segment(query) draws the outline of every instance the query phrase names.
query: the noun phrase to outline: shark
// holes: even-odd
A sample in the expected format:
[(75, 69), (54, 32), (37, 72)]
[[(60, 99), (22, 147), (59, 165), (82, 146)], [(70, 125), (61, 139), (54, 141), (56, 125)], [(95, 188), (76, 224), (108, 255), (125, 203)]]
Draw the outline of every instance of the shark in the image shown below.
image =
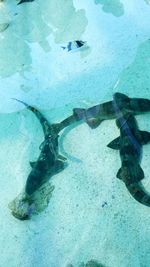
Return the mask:
[(127, 113), (129, 114), (138, 115), (146, 112), (150, 112), (150, 101), (149, 99), (141, 98), (130, 98), (126, 95), (118, 92), (116, 92), (113, 97), (114, 98), (116, 99), (118, 107), (118, 111), (116, 116), (116, 110), (114, 104), (114, 100), (102, 103), (91, 107), (87, 109), (81, 108), (74, 108), (73, 111), (74, 114), (78, 120), (82, 120), (86, 122), (89, 126), (90, 128), (94, 129), (96, 128), (100, 125), (102, 121), (106, 120), (115, 119), (119, 116), (121, 117)]
[(30, 215), (32, 212), (32, 197), (51, 177), (64, 170), (67, 165), (65, 157), (59, 154), (59, 133), (66, 127), (79, 121), (85, 121), (92, 128), (98, 127), (103, 120), (116, 119), (116, 123), (120, 131), (120, 136), (107, 145), (111, 148), (119, 150), (122, 164), (122, 166), (118, 172), (117, 177), (125, 182), (125, 184), (132, 196), (138, 201), (150, 207), (150, 198), (143, 188), (140, 182), (144, 177), (144, 172), (140, 166), (140, 162), (142, 153), (142, 146), (150, 141), (150, 133), (145, 131), (140, 131), (136, 122), (135, 115), (150, 111), (150, 100), (142, 98), (130, 98), (123, 94), (116, 92), (113, 97), (114, 100), (97, 105), (87, 109), (77, 108), (73, 108), (73, 114), (59, 123), (51, 124), (48, 121), (38, 109), (29, 105), (23, 101), (13, 98), (17, 101), (25, 105), (26, 108), (33, 112), (40, 122), (44, 135), (44, 139), (39, 148), (40, 152), (39, 156), (35, 162), (30, 162), (31, 170), (27, 178), (24, 195), (21, 205), (28, 203), (26, 210), (26, 212), (20, 215), (16, 212), (12, 211), (12, 214), (17, 218), (21, 220), (29, 219)]
[(128, 190), (134, 199), (144, 205), (150, 207), (150, 195), (146, 191), (141, 182), (144, 177), (144, 173), (140, 165), (141, 160), (142, 156), (142, 146), (150, 142), (150, 132), (144, 131), (139, 130), (137, 122), (135, 118), (132, 114), (128, 113), (122, 117), (117, 118), (116, 122), (117, 126), (120, 130), (120, 136), (110, 142), (107, 146), (113, 149), (119, 150), (122, 165), (117, 174), (117, 178), (118, 178), (124, 182)]
[[(24, 199), (22, 199), (23, 203), (28, 202), (31, 208), (32, 202), (32, 197), (35, 192), (54, 175), (55, 175), (61, 171), (63, 171), (67, 164), (66, 163), (66, 158), (59, 154), (58, 144), (59, 132), (67, 126), (71, 124), (76, 121), (75, 117), (72, 115), (69, 117), (63, 120), (62, 122), (54, 124), (50, 124), (40, 111), (33, 107), (20, 100), (16, 99), (15, 100), (25, 105), (27, 109), (28, 109), (34, 113), (40, 122), (43, 130), (44, 136), (44, 140), (41, 144), (39, 148), (40, 152), (39, 156), (35, 162), (30, 162), (31, 168), (31, 170), (27, 178), (25, 189)], [(12, 212), (14, 216), (21, 220), (29, 219), (29, 215), (28, 210), (24, 215), (19, 216), (18, 213), (16, 213)]]

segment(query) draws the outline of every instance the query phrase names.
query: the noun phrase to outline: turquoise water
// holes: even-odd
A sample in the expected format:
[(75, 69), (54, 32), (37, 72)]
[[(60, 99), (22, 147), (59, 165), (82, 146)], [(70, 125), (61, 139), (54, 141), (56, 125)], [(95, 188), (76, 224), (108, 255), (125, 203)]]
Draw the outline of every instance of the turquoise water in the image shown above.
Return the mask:
[[(81, 0), (35, 1), (18, 5), (16, 0), (4, 0), (0, 5), (0, 125), (0, 179), (1, 197), (0, 206), (1, 214), (0, 227), (1, 231), (0, 238), (0, 267), (8, 266), (13, 267), (91, 267), (95, 266), (116, 267), (150, 267), (149, 245), (150, 239), (150, 208), (140, 204), (131, 197), (122, 181), (116, 178), (116, 174), (121, 165), (118, 151), (113, 151), (106, 145), (120, 134), (113, 120), (107, 120), (94, 130), (90, 129), (87, 124), (83, 123), (72, 126), (61, 132), (59, 143), (60, 153), (67, 158), (68, 166), (63, 171), (52, 177), (46, 188), (50, 191), (48, 204), (43, 204), (42, 212), (26, 221), (21, 221), (13, 217), (8, 207), (9, 203), (21, 193), (25, 185), (30, 169), (29, 161), (36, 161), (39, 154), (39, 146), (43, 140), (43, 134), (41, 126), (34, 114), (19, 103), (10, 98), (16, 98), (22, 100), (41, 111), (51, 123), (59, 122), (71, 114), (74, 107), (87, 108), (97, 104), (112, 100), (113, 93), (118, 91), (132, 97), (150, 98), (150, 22), (149, 18), (150, 10), (150, 4), (148, 0), (105, 0), (97, 0), (93, 1)], [(141, 165), (145, 174), (144, 185), (150, 193), (149, 172), (149, 159), (150, 145), (145, 145), (143, 151), (143, 155)], [(83, 40), (87, 42), (87, 46), (75, 51), (68, 52), (60, 47), (74, 40)], [(138, 124), (141, 129), (150, 131), (150, 113), (137, 116)]]

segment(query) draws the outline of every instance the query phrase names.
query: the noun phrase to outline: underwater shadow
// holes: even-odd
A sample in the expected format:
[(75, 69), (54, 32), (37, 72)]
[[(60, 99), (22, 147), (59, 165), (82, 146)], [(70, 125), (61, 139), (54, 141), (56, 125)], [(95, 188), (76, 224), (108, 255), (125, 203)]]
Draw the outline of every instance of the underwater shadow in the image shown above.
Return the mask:
[(113, 15), (117, 17), (119, 17), (123, 15), (124, 15), (124, 8), (123, 3), (119, 0), (95, 0), (95, 4), (100, 4), (104, 7), (102, 7), (103, 11), (107, 13), (111, 13)]

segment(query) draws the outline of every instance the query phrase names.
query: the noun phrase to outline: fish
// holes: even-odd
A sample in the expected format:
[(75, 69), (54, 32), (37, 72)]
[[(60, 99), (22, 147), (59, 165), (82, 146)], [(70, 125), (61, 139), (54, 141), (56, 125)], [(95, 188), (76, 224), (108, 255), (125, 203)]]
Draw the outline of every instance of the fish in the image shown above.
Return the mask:
[[(40, 154), (36, 162), (30, 162), (31, 170), (27, 178), (26, 184), (25, 187), (25, 191), (24, 204), (27, 200), (28, 203), (32, 198), (33, 194), (45, 183), (54, 175), (55, 175), (61, 171), (66, 167), (66, 158), (59, 154), (58, 149), (58, 140), (59, 136), (58, 132), (59, 130), (57, 124), (57, 128), (50, 124), (46, 118), (42, 115), (42, 113), (35, 108), (18, 99), (14, 99), (21, 103), (25, 105), (28, 109), (34, 113), (41, 123), (44, 135), (44, 140), (41, 144), (39, 148), (40, 150)], [(25, 214), (24, 213), (24, 218), (21, 219), (27, 219), (29, 215)], [(17, 219), (18, 218), (18, 214), (16, 214)]]
[(26, 2), (33, 2), (35, 0), (22, 0), (16, 4), (19, 5)]
[(74, 40), (76, 41), (69, 41), (67, 45), (68, 46), (62, 46), (60, 47), (64, 49), (63, 50), (67, 49), (68, 52), (72, 50), (75, 50), (80, 48), (86, 44), (86, 42), (84, 41), (78, 40)]
[(119, 150), (122, 165), (121, 166), (117, 173), (117, 177), (124, 182), (129, 192), (135, 200), (144, 205), (150, 207), (150, 195), (146, 191), (141, 182), (144, 177), (144, 173), (140, 165), (141, 160), (142, 156), (142, 146), (150, 142), (150, 133), (145, 131), (140, 131), (138, 127), (137, 121), (133, 115), (128, 113), (123, 117), (117, 118), (116, 123), (120, 131), (120, 137), (118, 137), (108, 144), (107, 146), (113, 149)]
[(87, 109), (81, 108), (75, 108), (74, 107), (73, 112), (77, 119), (82, 120), (83, 120), (87, 123), (90, 128), (94, 129), (98, 127), (104, 120), (116, 119), (118, 115), (119, 116), (121, 117), (124, 115), (128, 113), (135, 115), (138, 115), (146, 112), (150, 112), (150, 101), (149, 99), (141, 98), (130, 98), (124, 94), (117, 92), (113, 95), (113, 99), (115, 98), (117, 102), (117, 108), (114, 104), (114, 100), (102, 103), (91, 107)]

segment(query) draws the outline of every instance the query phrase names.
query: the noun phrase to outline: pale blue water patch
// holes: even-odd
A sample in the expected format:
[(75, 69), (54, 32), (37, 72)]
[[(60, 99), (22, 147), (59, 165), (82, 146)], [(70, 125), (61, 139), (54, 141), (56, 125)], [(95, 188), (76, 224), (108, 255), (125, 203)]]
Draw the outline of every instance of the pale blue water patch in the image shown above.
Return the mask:
[(121, 74), (119, 78), (118, 83), (115, 89), (115, 90), (119, 90), (122, 92), (129, 92), (134, 95), (136, 93), (137, 96), (140, 96), (142, 91), (142, 96), (145, 97), (149, 97), (150, 79), (150, 39), (147, 39), (146, 41), (140, 44), (137, 50), (136, 55), (134, 60)]
[[(2, 267), (8, 266), (37, 267), (86, 267), (86, 263), (93, 259), (107, 267), (149, 267), (150, 258), (149, 253), (150, 231), (149, 224), (150, 215), (149, 208), (135, 201), (130, 195), (122, 181), (116, 179), (116, 174), (121, 164), (118, 151), (111, 150), (106, 145), (120, 134), (114, 121), (105, 121), (95, 130), (90, 129), (86, 124), (80, 123), (64, 130), (60, 138), (60, 153), (68, 158), (68, 165), (66, 169), (52, 178), (51, 183), (55, 187), (48, 207), (41, 213), (28, 221), (19, 221), (11, 215), (8, 205), (23, 189), (30, 170), (29, 161), (35, 161), (39, 154), (39, 146), (43, 139), (43, 134), (40, 124), (34, 114), (12, 99), (14, 97), (24, 101), (31, 105), (36, 106), (48, 119), (51, 123), (58, 122), (71, 115), (74, 107), (87, 108), (96, 104), (111, 100), (114, 92), (119, 91), (133, 97), (150, 97), (149, 73), (150, 31), (150, 7), (147, 1), (142, 0), (128, 1), (91, 1), (87, 3), (87, 0), (59, 1), (37, 0), (17, 6), (15, 0), (7, 0), (0, 4), (0, 23), (10, 23), (8, 28), (0, 34), (0, 100), (0, 157), (1, 215), (0, 226), (1, 230), (0, 245)], [(150, 145), (143, 147), (143, 156), (141, 165), (145, 174), (143, 184), (150, 193), (149, 172), (149, 159)], [(69, 53), (62, 50), (61, 45), (75, 39), (87, 41), (88, 49)], [(136, 116), (140, 129), (150, 131), (149, 114)]]
[[(5, 15), (2, 16), (2, 21), (9, 22), (11, 26), (3, 34), (0, 47), (1, 51), (0, 74), (2, 77), (6, 77), (12, 75), (18, 71), (22, 76), (25, 71), (31, 71), (32, 56), (30, 52), (30, 48), (29, 44), (32, 43), (37, 42), (40, 46), (45, 52), (49, 52), (51, 49), (51, 45), (47, 39), (51, 34), (54, 36), (56, 43), (65, 42), (69, 40), (74, 38), (79, 39), (85, 30), (87, 23), (87, 19), (84, 10), (75, 10), (74, 6), (72, 1), (58, 1), (56, 2), (52, 1), (51, 3), (37, 0), (35, 3), (30, 3), (30, 5), (16, 5), (16, 2), (9, 1), (5, 4), (1, 2), (1, 9)], [(6, 50), (8, 55), (5, 59), (5, 52)], [(80, 26), (76, 28), (78, 22)], [(15, 53), (11, 52), (15, 49)], [(57, 8), (57, 13), (54, 12)]]
[[(133, 5), (127, 1), (125, 7), (126, 13), (122, 16), (118, 18), (109, 14), (104, 13), (99, 5), (90, 4), (90, 9), (83, 0), (81, 7), (78, 1), (74, 1), (78, 10), (82, 10), (85, 5), (85, 12), (84, 17), (88, 16), (89, 23), (84, 29), (83, 39), (87, 40), (91, 50), (90, 54), (83, 58), (81, 52), (70, 54), (62, 51), (60, 47), (61, 45), (56, 44), (53, 38), (49, 37), (49, 43), (52, 43), (51, 51), (46, 53), (36, 44), (30, 44), (30, 52), (32, 55), (32, 71), (24, 73), (23, 77), (17, 74), (0, 81), (0, 86), (6, 90), (0, 93), (5, 100), (1, 107), (3, 111), (13, 109), (8, 98), (10, 89), (12, 93), (11, 97), (20, 97), (28, 102), (36, 97), (37, 91), (38, 89), (38, 99), (45, 101), (50, 91), (51, 95), (52, 95), (49, 100), (49, 105), (54, 106), (56, 101), (61, 107), (62, 97), (57, 100), (55, 90), (57, 86), (60, 93), (71, 102), (74, 100), (74, 94), (79, 94), (78, 88), (81, 88), (80, 96), (78, 96), (77, 100), (85, 98), (84, 87), (87, 86), (92, 89), (86, 90), (86, 96), (92, 100), (95, 93), (104, 92), (99, 96), (105, 95), (104, 91), (110, 90), (114, 85), (123, 69), (129, 65), (133, 61), (136, 54), (137, 47), (143, 42), (149, 38), (149, 7), (141, 0), (142, 12), (139, 9), (139, 3)], [(138, 14), (134, 12), (134, 7), (136, 6), (140, 13), (140, 19), (145, 22), (141, 25), (138, 21)], [(15, 63), (12, 58), (11, 62), (10, 66)], [(25, 61), (29, 59), (29, 57), (24, 57)], [(4, 33), (10, 35), (6, 30)], [(69, 87), (67, 90), (66, 82)], [(5, 67), (5, 71), (7, 71), (6, 65)], [(76, 79), (76, 75), (78, 75), (78, 79)], [(14, 57), (16, 55), (12, 53)], [(22, 68), (20, 64), (21, 72)], [(21, 53), (24, 55), (22, 50)]]
[(114, 16), (119, 17), (123, 15), (124, 13), (124, 7), (123, 3), (119, 0), (112, 0), (114, 1), (108, 0), (95, 0), (95, 4), (102, 4), (103, 6), (103, 11), (107, 13), (112, 13)]

